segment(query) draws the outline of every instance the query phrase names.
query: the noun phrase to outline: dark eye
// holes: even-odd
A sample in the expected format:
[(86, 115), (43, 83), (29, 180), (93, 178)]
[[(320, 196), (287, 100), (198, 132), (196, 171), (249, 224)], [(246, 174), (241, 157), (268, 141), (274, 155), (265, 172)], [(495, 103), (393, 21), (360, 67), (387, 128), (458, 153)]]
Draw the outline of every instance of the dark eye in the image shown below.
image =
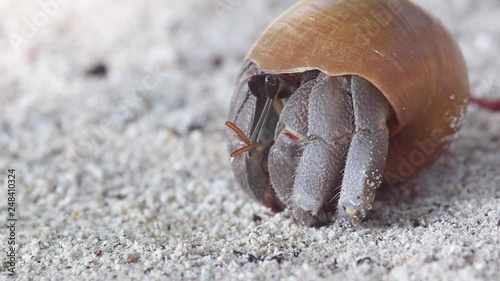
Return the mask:
[(259, 74), (253, 76), (249, 78), (248, 82), (248, 86), (250, 90), (253, 95), (259, 98), (266, 98), (265, 82), (267, 74)]
[(265, 79), (265, 82), (271, 86), (276, 86), (278, 83), (278, 78), (274, 75), (267, 75)]

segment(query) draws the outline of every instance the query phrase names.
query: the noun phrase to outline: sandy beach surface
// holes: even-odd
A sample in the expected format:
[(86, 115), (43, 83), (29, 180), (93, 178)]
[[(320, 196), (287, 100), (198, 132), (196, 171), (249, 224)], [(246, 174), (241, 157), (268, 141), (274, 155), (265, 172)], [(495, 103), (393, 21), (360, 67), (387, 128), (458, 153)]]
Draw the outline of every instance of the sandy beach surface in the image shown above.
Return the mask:
[[(273, 19), (295, 2), (291, 0), (138, 0), (83, 1), (55, 0), (26, 1), (2, 0), (0, 9), (0, 225), (8, 224), (8, 169), (16, 169), (16, 230), (0, 228), (0, 280), (8, 280), (9, 238), (15, 233), (15, 270), (18, 280), (454, 280), (500, 280), (500, 113), (493, 113), (470, 104), (464, 126), (450, 149), (430, 168), (407, 181), (377, 194), (373, 210), (363, 224), (354, 230), (343, 228), (335, 223), (319, 229), (299, 226), (288, 211), (276, 214), (254, 202), (240, 190), (230, 170), (224, 126), (235, 81), (242, 59), (256, 38)], [(468, 64), (471, 87), (475, 96), (500, 100), (500, 0), (417, 0), (419, 4), (440, 19), (458, 41)]]

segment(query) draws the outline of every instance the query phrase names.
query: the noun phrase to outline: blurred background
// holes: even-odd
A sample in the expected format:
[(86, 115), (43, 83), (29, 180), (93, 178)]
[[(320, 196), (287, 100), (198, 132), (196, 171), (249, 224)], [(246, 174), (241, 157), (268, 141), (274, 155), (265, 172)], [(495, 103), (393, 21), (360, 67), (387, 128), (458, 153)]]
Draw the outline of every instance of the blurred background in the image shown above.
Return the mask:
[[(122, 0), (97, 1), (44, 0), (32, 1), (1, 0), (0, 8), (0, 178), (8, 168), (17, 170), (17, 201), (19, 205), (18, 254), (17, 270), (25, 281), (37, 275), (58, 279), (119, 277), (192, 279), (285, 277), (289, 274), (297, 278), (321, 278), (323, 273), (353, 278), (410, 277), (420, 273), (429, 278), (491, 278), (498, 274), (499, 243), (491, 233), (499, 219), (499, 168), (500, 116), (472, 106), (458, 141), (432, 169), (404, 184), (394, 195), (376, 202), (381, 212), (372, 216), (372, 227), (348, 236), (337, 226), (316, 230), (297, 227), (287, 212), (274, 216), (247, 198), (238, 188), (231, 174), (226, 150), (224, 125), (235, 80), (242, 60), (256, 38), (275, 17), (296, 2), (291, 0), (152, 0), (144, 1)], [(448, 27), (459, 43), (468, 64), (474, 95), (485, 98), (500, 98), (500, 0), (419, 0), (414, 1), (430, 11)], [(419, 237), (437, 235), (429, 230), (407, 230), (413, 226), (440, 224), (441, 220), (461, 224), (465, 229), (458, 230), (446, 223), (458, 244), (418, 241)], [(411, 255), (400, 254), (401, 244), (389, 243), (385, 252), (361, 237), (386, 237), (396, 231), (407, 238)], [(476, 238), (466, 236), (479, 215), (484, 220)], [(6, 195), (3, 190), (0, 196), (2, 221), (6, 210)], [(6, 231), (1, 229), (0, 245), (6, 245)], [(370, 245), (359, 249), (359, 238)], [(0, 271), (6, 271), (5, 263), (0, 263)], [(410, 203), (417, 194), (420, 201)], [(443, 187), (436, 192), (434, 186)]]

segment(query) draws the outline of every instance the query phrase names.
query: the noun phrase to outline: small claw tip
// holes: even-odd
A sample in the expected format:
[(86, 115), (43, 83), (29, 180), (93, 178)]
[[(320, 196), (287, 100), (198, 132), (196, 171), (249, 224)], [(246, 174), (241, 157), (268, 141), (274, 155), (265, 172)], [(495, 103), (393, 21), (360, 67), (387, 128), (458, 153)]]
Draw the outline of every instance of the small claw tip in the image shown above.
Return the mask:
[(342, 215), (344, 223), (350, 224), (350, 226), (354, 227), (358, 226), (360, 221), (364, 216), (364, 212), (355, 208), (351, 206), (345, 206), (344, 209), (344, 214)]
[(361, 211), (350, 206), (346, 206), (345, 209), (346, 215), (350, 217), (360, 217), (358, 216), (362, 215), (362, 213)]

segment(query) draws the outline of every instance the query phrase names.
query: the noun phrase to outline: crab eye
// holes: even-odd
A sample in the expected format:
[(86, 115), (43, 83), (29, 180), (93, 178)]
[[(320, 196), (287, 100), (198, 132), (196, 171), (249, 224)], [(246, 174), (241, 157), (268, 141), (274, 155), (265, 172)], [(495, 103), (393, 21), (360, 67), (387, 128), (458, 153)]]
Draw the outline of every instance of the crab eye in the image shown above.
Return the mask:
[(270, 99), (274, 99), (278, 96), (280, 89), (280, 85), (278, 77), (274, 75), (267, 75), (265, 79), (265, 90), (266, 94)]
[(264, 98), (266, 97), (265, 82), (267, 74), (260, 74), (250, 77), (247, 83), (251, 93), (255, 96), (259, 98)]

